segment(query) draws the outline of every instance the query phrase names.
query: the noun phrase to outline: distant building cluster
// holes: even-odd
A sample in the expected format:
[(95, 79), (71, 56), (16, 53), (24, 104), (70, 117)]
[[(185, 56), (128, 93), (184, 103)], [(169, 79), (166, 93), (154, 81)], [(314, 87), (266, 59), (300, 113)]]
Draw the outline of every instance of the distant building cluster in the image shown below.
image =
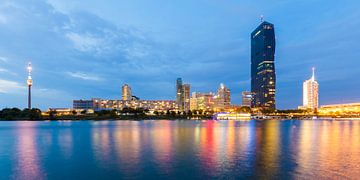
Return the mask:
[(190, 100), (190, 110), (195, 110), (212, 111), (217, 112), (224, 111), (230, 108), (231, 108), (231, 104), (230, 91), (224, 84), (220, 84), (220, 86), (218, 89), (217, 94), (212, 93), (212, 92), (207, 93), (193, 92), (191, 97)]
[(183, 112), (187, 112), (191, 110), (213, 111), (217, 112), (225, 110), (231, 108), (230, 90), (223, 84), (220, 85), (216, 94), (212, 93), (205, 93), (193, 92), (191, 97), (190, 94), (190, 84), (183, 84), (182, 79), (179, 77), (176, 81), (176, 100), (141, 100), (135, 96), (132, 96), (131, 87), (127, 84), (122, 85), (122, 100), (109, 100), (98, 98), (93, 98), (90, 100), (73, 100), (73, 109), (90, 110), (97, 111), (106, 110), (110, 110), (114, 109), (121, 110), (125, 108), (141, 109), (145, 109), (151, 112), (178, 111)]

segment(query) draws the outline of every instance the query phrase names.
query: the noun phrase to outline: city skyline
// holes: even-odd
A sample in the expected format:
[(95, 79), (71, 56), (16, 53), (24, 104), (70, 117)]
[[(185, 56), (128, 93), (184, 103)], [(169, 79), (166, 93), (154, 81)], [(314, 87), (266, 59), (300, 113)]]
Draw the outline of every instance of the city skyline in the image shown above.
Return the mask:
[[(359, 74), (359, 69), (343, 70), (352, 66), (359, 52), (355, 52), (358, 31), (348, 35), (348, 29), (358, 29), (360, 21), (356, 17), (360, 14), (356, 10), (354, 3), (330, 1), (324, 6), (322, 2), (300, 2), (298, 11), (288, 2), (264, 3), (264, 7), (256, 7), (256, 3), (248, 1), (233, 4), (227, 1), (219, 3), (205, 1), (197, 5), (204, 5), (204, 10), (199, 11), (194, 8), (187, 11), (175, 7), (188, 7), (189, 2), (167, 4), (167, 10), (175, 8), (175, 14), (165, 11), (155, 12), (157, 8), (150, 6), (141, 16), (143, 20), (129, 10), (117, 15), (113, 9), (109, 9), (110, 14), (115, 13), (114, 18), (95, 9), (97, 2), (90, 3), (86, 7), (76, 3), (65, 4), (60, 1), (53, 0), (48, 2), (36, 1), (5, 1), (0, 4), (0, 76), (0, 107), (27, 107), (26, 66), (29, 60), (33, 63), (35, 84), (32, 88), (33, 106), (44, 109), (48, 107), (70, 107), (72, 99), (87, 99), (93, 97), (99, 97), (109, 99), (121, 99), (119, 90), (125, 82), (131, 84), (135, 94), (146, 99), (175, 99), (173, 79), (182, 76), (191, 86), (193, 92), (208, 92), (221, 83), (227, 84), (232, 91), (232, 104), (241, 104), (241, 92), (250, 90), (249, 70), (250, 52), (250, 44), (249, 33), (260, 24), (259, 16), (264, 13), (266, 20), (275, 24), (278, 45), (276, 50), (277, 84), (277, 108), (282, 109), (296, 108), (302, 102), (302, 81), (306, 78), (308, 70), (313, 66), (317, 67), (321, 93), (320, 105), (348, 102), (355, 102), (360, 100), (357, 94), (359, 81), (354, 75)], [(146, 8), (142, 5), (122, 2), (110, 2), (110, 4), (127, 4), (129, 8)], [(203, 22), (201, 17), (188, 20), (185, 11), (193, 18), (197, 14), (204, 15), (208, 21)], [(163, 22), (155, 20), (164, 14), (170, 15)], [(314, 5), (307, 9), (307, 15), (300, 12), (302, 8), (308, 7), (310, 3)], [(242, 11), (246, 7), (254, 8), (252, 12)], [(284, 19), (284, 13), (292, 12)], [(192, 33), (183, 33), (190, 29)], [(174, 25), (172, 19), (179, 23)], [(321, 12), (328, 12), (324, 16)], [(338, 7), (335, 11), (332, 7)], [(95, 23), (95, 27), (89, 26)]]

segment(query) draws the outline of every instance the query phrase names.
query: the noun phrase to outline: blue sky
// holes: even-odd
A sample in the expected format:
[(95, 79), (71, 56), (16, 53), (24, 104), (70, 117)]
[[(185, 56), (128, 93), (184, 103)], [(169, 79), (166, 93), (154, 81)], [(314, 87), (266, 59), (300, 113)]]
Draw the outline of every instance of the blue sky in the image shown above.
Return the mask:
[(317, 67), (316, 77), (320, 85), (320, 104), (351, 102), (360, 102), (360, 69), (358, 65), (360, 58), (360, 0), (243, 0), (183, 0), (179, 1), (157, 0), (107, 1), (83, 0), (75, 1), (53, 0), (46, 1), (30, 0), (1, 0), (0, 5), (0, 108), (17, 106), (23, 109), (26, 105), (26, 67), (29, 60), (33, 63), (33, 105), (42, 109), (50, 107), (72, 107), (72, 99), (88, 99), (94, 97), (109, 99), (120, 99), (122, 83), (127, 83), (131, 85), (134, 94), (143, 99), (175, 99), (175, 79), (182, 76), (184, 82), (191, 83), (191, 91), (215, 91), (221, 82), (231, 89), (233, 104), (241, 104), (241, 91), (250, 90), (250, 33), (259, 23), (259, 15), (264, 15), (266, 20), (275, 24), (277, 41), (276, 58), (277, 82), (277, 105), (279, 109), (295, 108), (302, 103), (302, 82), (311, 76), (311, 67)]

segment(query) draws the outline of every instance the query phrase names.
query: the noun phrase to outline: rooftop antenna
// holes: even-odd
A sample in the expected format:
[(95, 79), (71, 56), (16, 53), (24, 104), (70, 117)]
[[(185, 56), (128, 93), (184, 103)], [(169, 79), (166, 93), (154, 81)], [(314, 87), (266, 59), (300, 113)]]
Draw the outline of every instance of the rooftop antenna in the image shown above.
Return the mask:
[(311, 80), (314, 81), (315, 81), (315, 67), (313, 67), (312, 70), (312, 75)]

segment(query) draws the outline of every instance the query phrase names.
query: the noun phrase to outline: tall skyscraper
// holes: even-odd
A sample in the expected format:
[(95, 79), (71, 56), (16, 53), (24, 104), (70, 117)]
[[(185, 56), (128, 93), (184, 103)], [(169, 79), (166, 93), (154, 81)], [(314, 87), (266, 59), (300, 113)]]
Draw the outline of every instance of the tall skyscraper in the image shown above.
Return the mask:
[(181, 78), (177, 78), (176, 83), (176, 102), (178, 106), (178, 110), (181, 111), (186, 111), (190, 110), (190, 84), (183, 84), (183, 83)]
[(183, 103), (183, 109), (182, 107), (183, 111), (185, 111), (186, 112), (190, 110), (190, 84), (183, 84), (182, 87), (183, 96), (182, 94), (183, 99), (182, 101)]
[(181, 78), (177, 78), (176, 83), (176, 102), (178, 106), (178, 108), (181, 112), (183, 109), (182, 110), (183, 99), (183, 87), (182, 89), (183, 83)]
[(32, 72), (32, 67), (30, 61), (27, 68), (28, 72), (28, 77), (27, 81), (28, 89), (28, 109), (31, 109), (31, 88), (33, 83), (31, 74)]
[(276, 110), (275, 95), (276, 80), (275, 65), (275, 36), (274, 25), (266, 21), (262, 21), (260, 25), (251, 33), (251, 91), (253, 95), (252, 107), (255, 107), (263, 109)]
[(126, 101), (132, 100), (132, 93), (131, 88), (128, 84), (124, 84), (122, 87), (122, 99)]
[(315, 68), (312, 68), (312, 77), (308, 80), (304, 81), (303, 86), (303, 104), (302, 108), (305, 109), (310, 109), (316, 111), (318, 108), (318, 91), (319, 87), (318, 83), (315, 79)]

